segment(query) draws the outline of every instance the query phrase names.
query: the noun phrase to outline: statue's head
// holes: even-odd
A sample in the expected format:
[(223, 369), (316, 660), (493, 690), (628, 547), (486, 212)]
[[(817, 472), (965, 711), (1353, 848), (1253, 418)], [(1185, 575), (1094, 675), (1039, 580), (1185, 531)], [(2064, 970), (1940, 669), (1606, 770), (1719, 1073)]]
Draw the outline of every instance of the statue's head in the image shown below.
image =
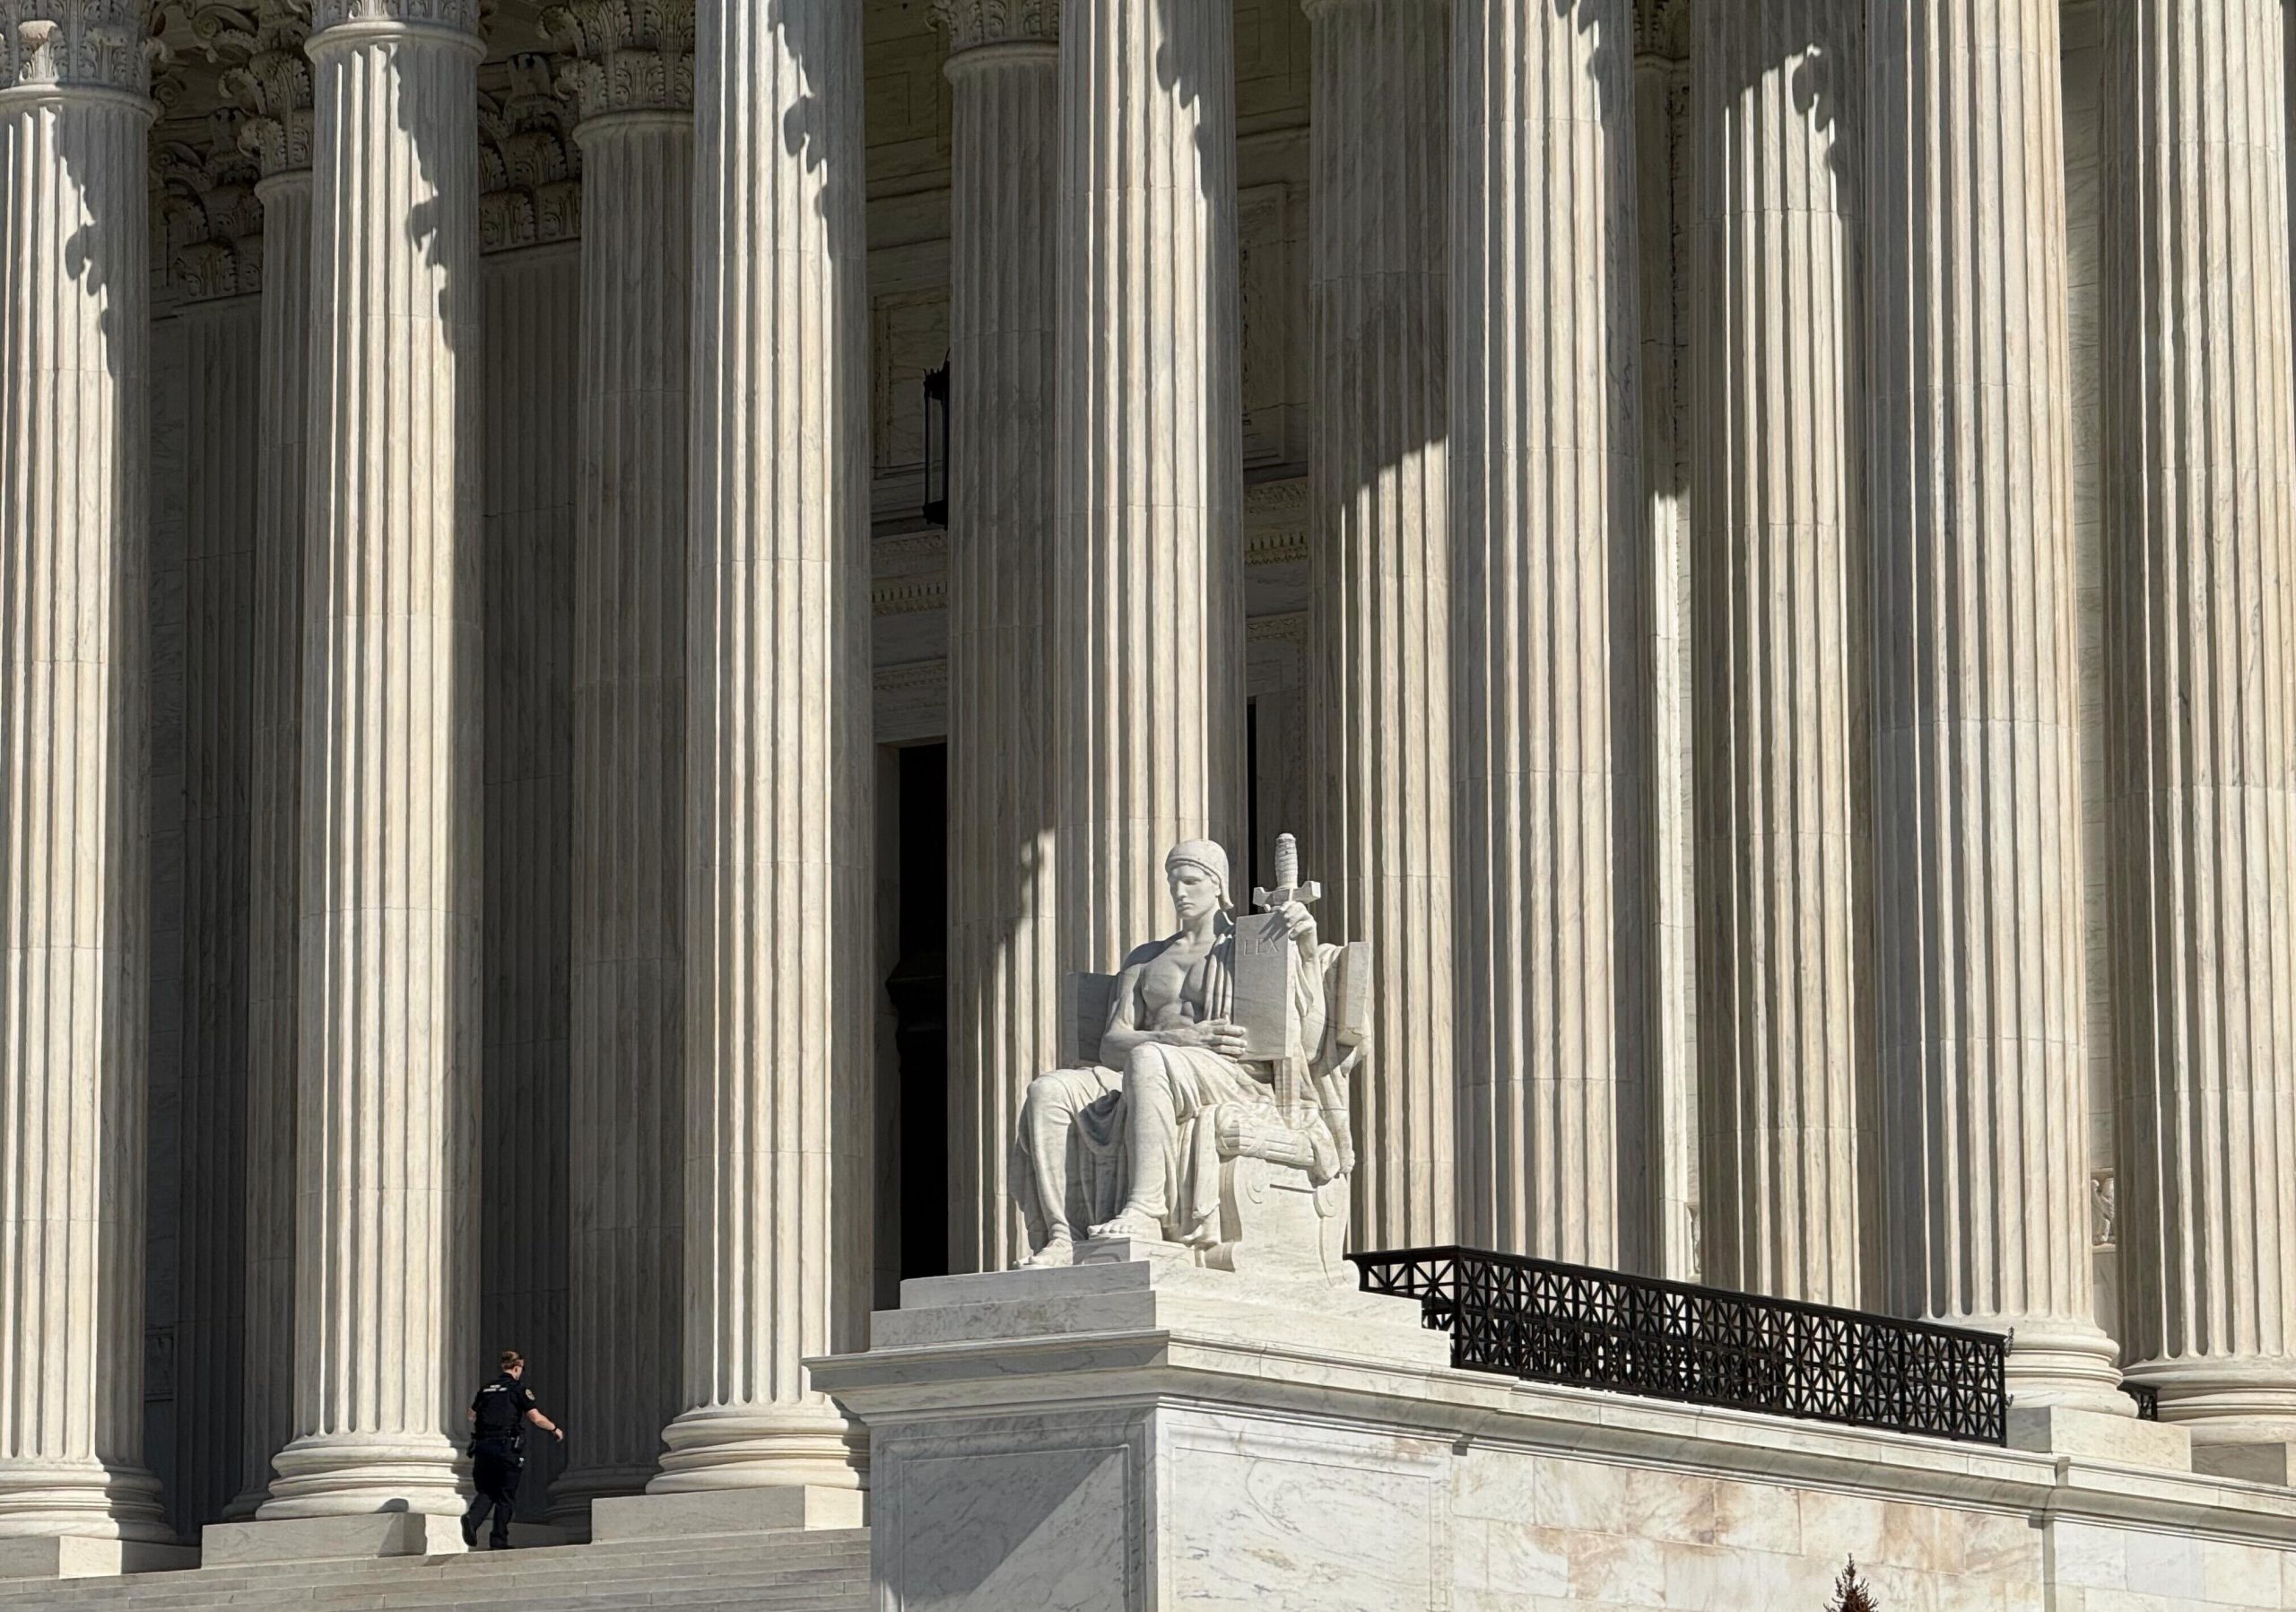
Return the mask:
[(1229, 892), (1229, 866), (1226, 853), (1216, 842), (1196, 839), (1177, 843), (1166, 856), (1165, 871), (1176, 911), (1183, 920), (1197, 919), (1231, 906)]

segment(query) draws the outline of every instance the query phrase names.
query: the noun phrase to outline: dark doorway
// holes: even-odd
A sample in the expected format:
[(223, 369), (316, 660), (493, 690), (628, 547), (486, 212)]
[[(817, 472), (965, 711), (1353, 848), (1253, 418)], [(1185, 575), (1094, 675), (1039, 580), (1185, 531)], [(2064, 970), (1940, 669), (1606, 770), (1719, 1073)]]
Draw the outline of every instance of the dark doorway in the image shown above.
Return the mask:
[(899, 1068), (898, 1108), (900, 1277), (905, 1278), (947, 1275), (948, 1057), (947, 1052), (947, 746), (940, 744), (905, 748), (899, 753), (898, 883), (898, 958), (885, 983), (892, 1009)]

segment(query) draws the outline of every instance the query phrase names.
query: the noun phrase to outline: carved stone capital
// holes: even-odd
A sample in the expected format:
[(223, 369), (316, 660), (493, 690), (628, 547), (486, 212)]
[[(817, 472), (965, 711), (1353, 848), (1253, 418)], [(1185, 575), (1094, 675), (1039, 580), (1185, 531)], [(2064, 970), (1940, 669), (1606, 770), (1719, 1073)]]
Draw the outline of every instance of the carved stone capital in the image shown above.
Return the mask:
[(221, 77), (221, 90), (243, 115), (239, 135), (242, 149), (259, 161), (264, 176), (309, 168), (311, 164), (313, 88), (310, 65), (303, 48), (310, 30), (311, 0), (255, 0), (252, 4), (204, 6), (193, 18), (193, 30), (207, 48), (211, 58), (228, 64)]
[(1691, 27), (1692, 0), (1637, 0), (1633, 15), (1634, 50), (1637, 57), (1649, 57), (1673, 63), (1687, 63), (1691, 55)]
[(154, 144), (152, 172), (159, 213), (155, 235), (163, 250), (160, 260), (172, 289), (193, 301), (242, 295), (260, 290), (264, 210), (254, 193), (258, 176), (256, 162), (240, 148), (239, 113), (227, 109), (212, 114), (199, 125), (162, 126)]
[(1062, 0), (931, 0), (933, 23), (946, 33), (952, 56), (980, 46), (1005, 43), (1050, 42), (1058, 40)]
[(545, 12), (541, 22), (548, 36), (571, 57), (560, 75), (561, 87), (575, 98), (583, 118), (628, 112), (690, 110), (693, 103), (694, 0), (570, 0)]
[(482, 190), (479, 222), (481, 251), (496, 251), (574, 239), (580, 233), (580, 152), (572, 137), (573, 110), (554, 89), (561, 59), (529, 53), (512, 57), (505, 65), (507, 83), (481, 86), (478, 118)]
[(477, 37), (481, 32), (480, 0), (313, 0), (312, 31), (317, 33), (335, 26), (352, 23), (406, 23), (445, 29)]
[(152, 67), (168, 54), (155, 31), (156, 14), (140, 0), (0, 0), (0, 90), (39, 88), (105, 90), (141, 96), (150, 94)]

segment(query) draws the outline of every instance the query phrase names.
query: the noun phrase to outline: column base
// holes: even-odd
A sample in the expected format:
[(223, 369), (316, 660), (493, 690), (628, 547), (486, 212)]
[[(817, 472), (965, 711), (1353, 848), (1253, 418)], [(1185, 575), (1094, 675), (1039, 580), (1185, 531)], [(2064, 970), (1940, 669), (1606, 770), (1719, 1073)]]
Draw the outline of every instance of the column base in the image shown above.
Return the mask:
[(2296, 1358), (2282, 1356), (2152, 1359), (2129, 1368), (2128, 1378), (2157, 1391), (2161, 1422), (2187, 1427), (2196, 1448), (2196, 1469), (2213, 1470), (2201, 1465), (2201, 1450), (2214, 1445), (2266, 1446), (2296, 1441)]
[(813, 1486), (828, 1489), (864, 1490), (867, 1465), (865, 1434), (823, 1399), (808, 1405), (703, 1407), (683, 1413), (663, 1433), (666, 1448), (658, 1472), (645, 1487), (648, 1495)]
[(2005, 1371), (2005, 1382), (2013, 1405), (2026, 1409), (2057, 1407), (2086, 1411), (2105, 1418), (2134, 1418), (2134, 1404), (2121, 1390), (2122, 1373), (2117, 1366), (2118, 1345), (2091, 1321), (2064, 1317), (2005, 1314), (1957, 1314), (1933, 1317), (1950, 1325), (1974, 1327), (2013, 1335)]
[(866, 1493), (859, 1488), (796, 1486), (601, 1498), (591, 1508), (591, 1541), (599, 1544), (801, 1530), (857, 1529), (865, 1525)]
[(0, 1582), (100, 1577), (193, 1569), (199, 1565), (200, 1553), (186, 1546), (60, 1536), (0, 1539)]
[(0, 1460), (0, 1539), (72, 1537), (90, 1541), (176, 1547), (178, 1538), (165, 1521), (160, 1503), (158, 1479), (138, 1468), (116, 1468), (93, 1460), (83, 1461)]
[(367, 1517), (381, 1513), (458, 1516), (466, 1503), (456, 1447), (442, 1436), (414, 1433), (370, 1434), (314, 1434), (295, 1440), (275, 1457), (276, 1477), (257, 1516), (261, 1521)]
[(2181, 1427), (2140, 1420), (2127, 1412), (2107, 1414), (2065, 1406), (2026, 1407), (2016, 1404), (2007, 1414), (2007, 1447), (2042, 1453), (2079, 1457), (2181, 1471), (2195, 1470), (2196, 1460), (2190, 1434)]
[(396, 1512), (358, 1515), (330, 1515), (209, 1525), (203, 1530), (200, 1565), (204, 1569), (409, 1556), (431, 1556), (465, 1554), (457, 1519), (418, 1512)]

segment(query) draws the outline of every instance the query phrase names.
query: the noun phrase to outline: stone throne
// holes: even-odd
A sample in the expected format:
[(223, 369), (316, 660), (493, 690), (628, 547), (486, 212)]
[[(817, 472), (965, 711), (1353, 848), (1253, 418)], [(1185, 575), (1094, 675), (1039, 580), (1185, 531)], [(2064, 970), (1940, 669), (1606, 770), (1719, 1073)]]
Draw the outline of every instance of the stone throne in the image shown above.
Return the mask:
[[(1204, 1119), (1218, 1156), (1219, 1212), (1215, 1240), (1185, 1250), (1195, 1263), (1215, 1269), (1355, 1287), (1357, 1277), (1344, 1258), (1350, 1221), (1354, 1155), (1349, 1089), (1369, 1050), (1371, 1009), (1371, 945), (1359, 940), (1318, 948), (1325, 1015), (1319, 1045), (1302, 1046), (1288, 1012), (1286, 967), (1296, 966), (1277, 911), (1287, 903), (1319, 898), (1319, 885), (1299, 879), (1296, 841), (1287, 833), (1279, 839), (1275, 888), (1254, 890), (1255, 912), (1235, 918), (1236, 1020), (1253, 1035), (1252, 1060), (1267, 1064), (1270, 1077), (1253, 1098), (1224, 1102)], [(1062, 1056), (1065, 1067), (1086, 1069), (1105, 1064), (1101, 1048), (1120, 975), (1076, 972), (1064, 980)], [(1076, 1252), (1079, 1264), (1114, 1254), (1086, 1242)], [(1168, 1257), (1181, 1257), (1180, 1246), (1164, 1245)]]

